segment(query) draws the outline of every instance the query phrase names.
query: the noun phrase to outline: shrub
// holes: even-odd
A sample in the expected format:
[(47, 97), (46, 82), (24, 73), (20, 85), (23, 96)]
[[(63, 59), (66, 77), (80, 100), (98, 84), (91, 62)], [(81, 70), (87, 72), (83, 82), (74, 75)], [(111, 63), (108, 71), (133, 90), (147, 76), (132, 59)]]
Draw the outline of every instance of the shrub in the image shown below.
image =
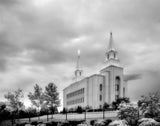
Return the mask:
[(126, 105), (128, 104), (121, 104), (120, 107), (120, 111), (119, 109), (118, 115), (120, 119), (125, 119), (128, 123), (129, 125), (133, 126), (137, 125), (138, 119), (138, 109), (133, 106), (130, 104)]
[(110, 119), (106, 119), (105, 121), (104, 119), (105, 126), (107, 126), (113, 121)]
[[(112, 122), (107, 126), (128, 126), (128, 123), (124, 120), (116, 120)], [(135, 126), (136, 126), (136, 125), (135, 124)]]
[(158, 122), (151, 118), (142, 118), (142, 119), (137, 122), (139, 122), (139, 126), (158, 126), (160, 124)]
[(83, 111), (82, 107), (80, 106), (78, 106), (76, 112), (81, 114)]
[(72, 120), (74, 121), (69, 121), (69, 124), (72, 126), (78, 126), (76, 125), (80, 124), (84, 122), (84, 120)]
[(94, 126), (93, 125), (95, 124), (96, 120), (91, 120), (90, 123), (90, 125)]
[(104, 120), (99, 120), (97, 121), (96, 121), (94, 126), (105, 126)]
[(55, 126), (59, 125), (58, 124), (58, 122), (54, 121), (52, 121), (52, 125)]
[(33, 121), (32, 123), (31, 121), (31, 125), (37, 125), (39, 123), (37, 121)]

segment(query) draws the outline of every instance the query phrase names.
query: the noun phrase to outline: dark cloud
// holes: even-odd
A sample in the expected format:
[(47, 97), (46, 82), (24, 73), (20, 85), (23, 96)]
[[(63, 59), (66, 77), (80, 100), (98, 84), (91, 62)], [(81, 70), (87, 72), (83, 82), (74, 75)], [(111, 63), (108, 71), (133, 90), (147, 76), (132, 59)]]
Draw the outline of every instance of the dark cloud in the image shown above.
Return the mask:
[(19, 3), (19, 0), (0, 0), (1, 7), (3, 5), (4, 6), (8, 6), (13, 5)]
[[(131, 1), (123, 0), (98, 0), (92, 1), (88, 0), (86, 1), (82, 0), (78, 1), (71, 0), (67, 1), (62, 0), (58, 1), (44, 0), (39, 1), (37, 0), (31, 0), (26, 2), (18, 0), (0, 0), (0, 66), (1, 82), (7, 86), (14, 85), (14, 88), (20, 87), (24, 87), (28, 90), (33, 87), (33, 83), (37, 82), (43, 86), (43, 84), (55, 79), (58, 84), (58, 87), (62, 88), (71, 82), (70, 79), (72, 78), (75, 66), (77, 56), (76, 52), (79, 48), (81, 51), (81, 64), (85, 74), (99, 72), (95, 70), (101, 69), (104, 64), (105, 66), (105, 53), (108, 44), (110, 31), (112, 31), (115, 45), (119, 53), (118, 55), (121, 62), (124, 67), (124, 71), (132, 81), (129, 84), (129, 94), (133, 99), (137, 99), (141, 94), (158, 89), (159, 75), (160, 71), (158, 55), (160, 52), (160, 46), (159, 42), (160, 38), (159, 34), (160, 30), (159, 1), (140, 0)], [(6, 89), (6, 86), (1, 86), (1, 89)], [(142, 91), (145, 86), (146, 91), (142, 93)], [(140, 74), (143, 78), (138, 78)]]
[(142, 75), (140, 74), (134, 74), (130, 75), (124, 75), (124, 80), (128, 81), (135, 80), (142, 79)]

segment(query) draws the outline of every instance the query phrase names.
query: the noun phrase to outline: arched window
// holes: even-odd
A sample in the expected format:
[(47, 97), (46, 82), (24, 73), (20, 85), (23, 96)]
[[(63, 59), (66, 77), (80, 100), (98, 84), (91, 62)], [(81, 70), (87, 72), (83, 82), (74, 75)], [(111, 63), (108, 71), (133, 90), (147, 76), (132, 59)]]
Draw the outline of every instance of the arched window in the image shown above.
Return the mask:
[(115, 99), (119, 98), (120, 94), (120, 77), (118, 75), (115, 79), (115, 94), (116, 92), (115, 96), (116, 94)]

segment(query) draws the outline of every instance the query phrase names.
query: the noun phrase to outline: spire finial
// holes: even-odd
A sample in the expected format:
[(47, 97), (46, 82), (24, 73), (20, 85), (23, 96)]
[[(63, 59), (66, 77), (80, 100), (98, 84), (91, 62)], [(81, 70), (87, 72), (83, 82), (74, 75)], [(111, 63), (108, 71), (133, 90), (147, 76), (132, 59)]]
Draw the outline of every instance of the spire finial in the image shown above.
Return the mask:
[(114, 46), (113, 42), (112, 31), (110, 33), (110, 38), (108, 48), (107, 50), (110, 51), (110, 50), (114, 50)]
[(80, 49), (78, 49), (77, 52), (78, 56), (80, 56)]
[(79, 61), (80, 63), (79, 59), (80, 61), (80, 49), (78, 49), (77, 52), (77, 57), (78, 55), (77, 60), (77, 71), (79, 69), (80, 65)]
[(112, 30), (110, 33), (110, 36), (112, 36)]
[(76, 82), (81, 76), (82, 78), (82, 71), (80, 67), (80, 52), (81, 54), (80, 49), (78, 49), (77, 52), (77, 61), (75, 73), (75, 78)]

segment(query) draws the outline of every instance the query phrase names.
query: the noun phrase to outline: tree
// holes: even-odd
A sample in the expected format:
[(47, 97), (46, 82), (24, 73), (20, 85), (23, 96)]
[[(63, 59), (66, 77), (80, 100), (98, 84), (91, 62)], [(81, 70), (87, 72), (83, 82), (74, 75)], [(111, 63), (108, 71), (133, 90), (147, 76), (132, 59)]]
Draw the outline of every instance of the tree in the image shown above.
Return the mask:
[(103, 109), (106, 110), (109, 108), (109, 104), (105, 102), (103, 105)]
[(67, 113), (67, 109), (64, 107), (62, 111), (62, 114), (66, 114)]
[(118, 109), (119, 105), (123, 102), (126, 103), (130, 103), (130, 102), (129, 98), (125, 97), (121, 98), (119, 98), (115, 101), (112, 102), (112, 106), (114, 109)]
[(151, 93), (147, 96), (143, 96), (142, 95), (141, 100), (138, 101), (138, 105), (140, 109), (141, 110), (143, 115), (146, 117), (155, 118), (160, 117), (160, 113), (159, 115), (160, 111), (160, 93)]
[(8, 100), (8, 104), (13, 114), (14, 111), (16, 113), (14, 114), (19, 114), (19, 110), (24, 108), (24, 105), (22, 101), (21, 101), (23, 97), (23, 91), (20, 89), (16, 90), (14, 93), (10, 92), (9, 92), (3, 96)]
[[(38, 113), (39, 113), (41, 108), (44, 103), (44, 95), (42, 91), (42, 89), (37, 83), (34, 87), (34, 93), (29, 92), (28, 97), (33, 105), (36, 107), (37, 107), (38, 111)], [(39, 114), (38, 115), (38, 119), (40, 120)]]
[(0, 102), (0, 122), (5, 119), (9, 119), (10, 117), (10, 113), (6, 108), (6, 104), (4, 102)]
[(44, 97), (45, 102), (46, 100), (46, 104), (50, 109), (51, 107), (52, 114), (52, 118), (53, 116), (53, 114), (58, 106), (60, 105), (59, 94), (57, 91), (57, 86), (53, 83), (49, 83), (45, 88)]
[(78, 106), (76, 110), (77, 113), (81, 114), (83, 111), (82, 107), (80, 106)]
[(120, 119), (125, 119), (128, 123), (128, 124), (132, 126), (136, 126), (138, 122), (139, 117), (138, 116), (138, 108), (131, 104), (123, 103), (119, 105), (119, 109), (118, 116)]

